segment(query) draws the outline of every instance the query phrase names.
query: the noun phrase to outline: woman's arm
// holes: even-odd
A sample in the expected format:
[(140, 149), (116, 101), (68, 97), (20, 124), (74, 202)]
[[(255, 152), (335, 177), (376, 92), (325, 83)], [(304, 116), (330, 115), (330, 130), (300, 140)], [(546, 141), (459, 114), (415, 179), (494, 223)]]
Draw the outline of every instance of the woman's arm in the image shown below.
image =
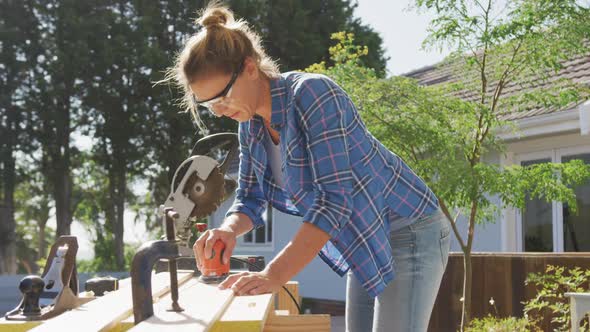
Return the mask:
[(270, 263), (266, 267), (262, 272), (245, 272), (229, 276), (226, 280), (219, 285), (220, 289), (231, 288), (237, 295), (270, 293), (279, 291), (281, 286), (290, 280), (308, 264), (311, 262), (330, 238), (328, 234), (313, 224), (307, 223), (303, 223), (296, 235)]
[(261, 227), (265, 225), (262, 215), (266, 207), (267, 202), (259, 182), (254, 171), (248, 144), (247, 130), (244, 123), (239, 125), (239, 141), (240, 145), (239, 164), (239, 172), (238, 187), (236, 191), (236, 197), (233, 204), (226, 213), (226, 217), (230, 217), (233, 214), (239, 213), (247, 216), (255, 228)]
[(298, 273), (317, 256), (321, 249), (327, 242), (331, 238), (328, 234), (313, 224), (304, 222), (294, 237), (272, 261), (267, 266), (265, 270), (270, 277), (279, 281), (281, 285), (287, 282)]

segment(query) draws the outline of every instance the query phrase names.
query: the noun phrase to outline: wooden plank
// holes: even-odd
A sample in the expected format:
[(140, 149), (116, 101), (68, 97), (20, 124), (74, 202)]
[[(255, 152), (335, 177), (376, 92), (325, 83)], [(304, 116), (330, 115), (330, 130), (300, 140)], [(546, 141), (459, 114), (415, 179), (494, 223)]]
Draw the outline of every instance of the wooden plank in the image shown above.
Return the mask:
[(0, 332), (23, 332), (27, 331), (38, 326), (43, 322), (39, 321), (16, 321), (6, 320), (3, 316), (0, 320)]
[(219, 320), (215, 322), (211, 332), (237, 331), (242, 332), (261, 332), (265, 324), (267, 318), (274, 305), (273, 298), (273, 294), (261, 294), (263, 295), (243, 296), (235, 296)]
[(189, 282), (179, 288), (179, 304), (185, 310), (181, 313), (168, 311), (167, 310), (171, 305), (171, 300), (168, 298), (162, 300), (154, 306), (154, 316), (151, 317), (130, 329), (129, 331), (154, 332), (160, 332), (164, 330), (168, 330), (176, 332), (188, 331), (193, 332), (204, 332), (209, 331), (213, 324), (222, 314), (231, 301), (234, 296), (231, 289), (223, 290), (219, 290), (216, 284), (205, 284), (192, 278)]
[[(45, 321), (16, 321), (6, 320), (3, 316), (0, 319), (0, 332), (23, 332), (31, 330), (33, 328), (38, 326)], [(130, 287), (131, 283), (131, 277), (119, 280), (119, 288)], [(97, 299), (93, 296), (91, 297), (87, 292), (81, 291), (79, 295), (83, 299)]]
[[(79, 328), (83, 327), (83, 331), (108, 331), (116, 326), (117, 323), (131, 315), (133, 309), (131, 287), (123, 287), (116, 291), (109, 293), (75, 309), (64, 313), (54, 318), (48, 320), (41, 325), (29, 331), (32, 332), (63, 332), (65, 327), (69, 326)], [(158, 298), (169, 292), (170, 278), (167, 272), (152, 275), (152, 289), (154, 298)], [(179, 285), (183, 284), (193, 277), (193, 272), (185, 272), (179, 271), (178, 277)]]
[(322, 314), (307, 314), (305, 315), (270, 315), (264, 328), (263, 332), (298, 332), (302, 331), (309, 332), (331, 332), (331, 322), (330, 315)]
[[(276, 309), (283, 310), (288, 310), (291, 315), (296, 315), (300, 314), (293, 300), (285, 290), (281, 289), (277, 295), (277, 302)], [(289, 281), (285, 286), (293, 296), (297, 302), (299, 306), (301, 302), (299, 296), (299, 283), (296, 281)]]
[(121, 321), (115, 326), (107, 332), (125, 332), (129, 330), (135, 326), (134, 322), (134, 318), (132, 314), (130, 316)]

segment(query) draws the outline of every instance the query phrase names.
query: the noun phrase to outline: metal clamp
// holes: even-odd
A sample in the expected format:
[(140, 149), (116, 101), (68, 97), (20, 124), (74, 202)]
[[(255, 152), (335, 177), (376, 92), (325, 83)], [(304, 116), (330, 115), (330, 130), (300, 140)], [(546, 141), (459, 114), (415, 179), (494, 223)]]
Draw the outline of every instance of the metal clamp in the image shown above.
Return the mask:
[(178, 289), (177, 266), (176, 259), (181, 256), (179, 254), (178, 242), (175, 238), (174, 221), (179, 215), (170, 208), (165, 208), (166, 228), (166, 240), (151, 241), (143, 244), (136, 253), (132, 261), (131, 272), (134, 324), (137, 324), (153, 315), (153, 298), (151, 282), (152, 270), (156, 262), (162, 259), (168, 259), (169, 264), (170, 282), (170, 286), (172, 302), (172, 307), (168, 310), (179, 312), (183, 310), (178, 303)]

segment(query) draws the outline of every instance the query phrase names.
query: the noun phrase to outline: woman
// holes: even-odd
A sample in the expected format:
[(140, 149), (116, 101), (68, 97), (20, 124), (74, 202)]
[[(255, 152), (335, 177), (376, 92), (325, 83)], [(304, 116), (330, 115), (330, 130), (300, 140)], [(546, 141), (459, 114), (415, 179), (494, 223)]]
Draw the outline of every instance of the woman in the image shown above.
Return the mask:
[(235, 201), (221, 226), (207, 231), (195, 242), (194, 249), (199, 268), (204, 257), (210, 257), (212, 245), (219, 239), (227, 245), (223, 259), (227, 262), (235, 246), (237, 237), (265, 223), (261, 217), (267, 202), (281, 212), (302, 216), (302, 226), (289, 244), (260, 272), (246, 272), (228, 277), (219, 287), (230, 288), (238, 295), (275, 292), (300, 271), (318, 254), (340, 277), (347, 273), (346, 325), (348, 331), (425, 331), (447, 261), (449, 246), (449, 228), (444, 221), (435, 196), (422, 180), (412, 172), (400, 158), (388, 150), (369, 133), (348, 96), (341, 88), (326, 76), (304, 73), (279, 73), (276, 65), (264, 52), (258, 36), (248, 28), (246, 22), (234, 20), (232, 13), (225, 7), (213, 3), (205, 10), (199, 20), (202, 30), (188, 40), (171, 71), (176, 81), (185, 91), (184, 101), (200, 125), (196, 106), (206, 106), (214, 115), (229, 117), (239, 122), (240, 159), (238, 188)]

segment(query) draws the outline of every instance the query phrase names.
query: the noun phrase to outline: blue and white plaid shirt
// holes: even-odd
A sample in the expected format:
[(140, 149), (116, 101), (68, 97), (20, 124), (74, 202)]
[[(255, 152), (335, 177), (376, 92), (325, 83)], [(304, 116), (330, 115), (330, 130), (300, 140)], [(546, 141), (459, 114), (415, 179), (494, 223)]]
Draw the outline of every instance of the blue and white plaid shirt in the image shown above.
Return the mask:
[(271, 80), (272, 111), (271, 126), (280, 133), (280, 146), (284, 188), (277, 187), (269, 165), (263, 139), (267, 139), (263, 121), (258, 115), (239, 126), (240, 155), (239, 184), (235, 202), (226, 215), (238, 212), (248, 215), (256, 227), (263, 226), (262, 214), (268, 201), (275, 208), (285, 213), (302, 216), (304, 222), (312, 223), (330, 235), (331, 239), (320, 252), (320, 257), (342, 277), (350, 268), (369, 294), (376, 297), (394, 277), (392, 251), (388, 237), (395, 220), (410, 219), (434, 212), (438, 207), (438, 201), (426, 184), (397, 156), (391, 152), (369, 133), (351, 100), (341, 88), (326, 76), (314, 74), (291, 72)]

